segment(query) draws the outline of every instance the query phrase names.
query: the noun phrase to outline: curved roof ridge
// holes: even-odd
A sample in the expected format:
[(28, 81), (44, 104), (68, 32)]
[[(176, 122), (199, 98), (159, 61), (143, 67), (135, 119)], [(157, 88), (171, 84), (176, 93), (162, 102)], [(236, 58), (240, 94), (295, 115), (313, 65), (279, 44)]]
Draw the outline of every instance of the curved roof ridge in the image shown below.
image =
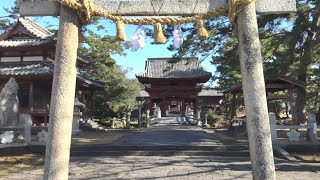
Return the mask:
[(20, 17), (19, 20), (28, 31), (37, 37), (44, 39), (54, 35), (54, 34), (49, 31), (38, 24), (32, 20), (26, 17)]
[(149, 58), (147, 59), (146, 64), (144, 72), (135, 75), (138, 77), (155, 78), (188, 78), (205, 77), (213, 75), (211, 73), (204, 70), (197, 58)]

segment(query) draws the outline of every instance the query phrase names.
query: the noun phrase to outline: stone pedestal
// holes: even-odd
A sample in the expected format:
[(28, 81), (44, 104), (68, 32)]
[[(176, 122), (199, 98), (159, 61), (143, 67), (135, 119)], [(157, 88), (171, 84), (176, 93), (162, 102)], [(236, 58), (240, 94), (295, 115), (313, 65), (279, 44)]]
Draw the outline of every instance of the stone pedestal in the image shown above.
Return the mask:
[(277, 136), (276, 121), (276, 117), (275, 113), (271, 112), (270, 111), (269, 116), (270, 129), (271, 137), (272, 141), (277, 141)]
[(189, 119), (193, 124), (195, 122), (194, 115), (193, 117), (194, 113), (190, 108), (189, 115)]
[(24, 123), (24, 137), (26, 145), (30, 145), (31, 143), (31, 132), (32, 122), (30, 114), (21, 113), (19, 116), (19, 120), (23, 123)]
[(315, 113), (308, 113), (308, 118), (307, 123), (308, 127), (307, 132), (307, 140), (310, 141), (317, 141), (317, 124), (316, 117)]
[(85, 107), (85, 105), (80, 102), (79, 102), (78, 98), (75, 98), (74, 109), (73, 117), (72, 128), (72, 135), (78, 135), (80, 133), (79, 124), (80, 119), (82, 115), (82, 111), (81, 113), (80, 108)]

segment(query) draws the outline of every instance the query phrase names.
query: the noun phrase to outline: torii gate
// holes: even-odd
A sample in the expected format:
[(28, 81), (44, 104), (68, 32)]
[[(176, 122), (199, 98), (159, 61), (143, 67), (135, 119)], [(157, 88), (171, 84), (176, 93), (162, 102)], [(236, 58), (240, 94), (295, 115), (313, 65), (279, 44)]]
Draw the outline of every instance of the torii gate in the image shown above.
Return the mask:
[[(60, 20), (56, 52), (56, 57), (51, 99), (50, 118), (49, 139), (47, 143), (45, 166), (44, 179), (68, 179), (69, 159), (71, 136), (73, 109), (73, 104), (75, 95), (76, 73), (76, 62), (79, 34), (80, 23), (77, 13), (68, 7), (51, 1), (30, 1), (26, 0), (21, 3), (20, 12), (21, 16), (60, 16)], [(241, 70), (245, 104), (247, 113), (247, 125), (249, 140), (253, 179), (275, 179), (275, 169), (274, 165), (271, 140), (264, 80), (263, 67), (258, 31), (256, 12), (265, 13), (283, 13), (294, 12), (296, 9), (296, 0), (257, 0), (242, 8), (237, 19), (237, 28), (239, 44)], [(227, 5), (228, 0), (130, 0), (93, 0), (95, 6), (112, 14), (118, 14), (130, 16), (135, 15), (155, 15), (154, 6), (162, 9), (156, 15), (190, 15), (207, 12)], [(190, 7), (194, 7), (191, 13)], [(120, 1), (122, 5), (119, 9)]]

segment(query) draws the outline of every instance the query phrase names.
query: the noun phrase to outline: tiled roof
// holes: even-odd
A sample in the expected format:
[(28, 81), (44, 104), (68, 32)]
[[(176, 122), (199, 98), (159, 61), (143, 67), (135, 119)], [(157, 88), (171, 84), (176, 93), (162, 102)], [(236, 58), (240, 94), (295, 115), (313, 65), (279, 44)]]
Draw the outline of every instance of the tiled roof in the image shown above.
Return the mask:
[(0, 76), (8, 76), (31, 75), (52, 75), (53, 73), (53, 69), (44, 63), (42, 62), (34, 62), (30, 63), (18, 63), (20, 64), (14, 63), (1, 63), (0, 74)]
[(54, 34), (42, 27), (33, 21), (28, 18), (24, 17), (20, 17), (22, 18), (19, 18), (19, 22), (21, 22), (24, 27), (31, 33), (36, 36), (42, 39), (45, 39), (54, 35)]
[(89, 57), (88, 57), (77, 56), (77, 60), (85, 64), (89, 64), (93, 62)]
[[(6, 48), (15, 47), (32, 47), (47, 44), (55, 40), (54, 34), (47, 30), (31, 20), (27, 18), (21, 17), (17, 23), (8, 29), (7, 28), (6, 32), (1, 35), (0, 36), (1, 41), (0, 42), (0, 47)], [(20, 30), (16, 31), (14, 31), (15, 27), (19, 26), (19, 21), (23, 27), (31, 34), (37, 38), (31, 37), (18, 38), (14, 37), (15, 38), (9, 38), (13, 35), (17, 34), (19, 35), (21, 33)]]
[[(200, 62), (195, 59), (178, 59), (178, 60), (170, 58), (149, 58), (146, 63), (145, 71), (142, 73), (135, 75), (138, 77), (159, 78), (188, 78), (203, 77), (207, 77), (212, 75), (211, 73), (206, 71), (201, 67)], [(172, 62), (175, 61), (175, 63)]]
[(83, 76), (84, 75), (78, 73), (77, 75), (77, 79), (78, 79), (83, 82), (88, 84), (93, 85), (99, 88), (103, 88), (105, 87), (105, 83), (103, 83), (103, 82), (91, 79), (89, 77)]
[[(281, 87), (277, 88), (271, 87), (266, 86), (266, 90), (271, 89), (281, 91), (285, 90), (291, 88), (289, 87), (295, 88), (297, 87), (306, 88), (307, 84), (306, 82), (303, 82), (299, 80), (288, 77), (283, 77), (271, 78), (265, 77), (265, 84), (282, 84), (287, 86), (285, 87)], [(222, 92), (225, 94), (233, 92), (241, 92), (243, 91), (241, 82), (238, 84), (230, 88)]]
[[(54, 72), (54, 66), (52, 62), (48, 61), (44, 61), (40, 62), (24, 62), (16, 63), (18, 62), (12, 63), (1, 63), (0, 70), (0, 76), (20, 76), (41, 75), (50, 75), (52, 76)], [(103, 88), (105, 86), (102, 82), (94, 80), (91, 79), (79, 73), (77, 75), (77, 79), (85, 83), (90, 84), (94, 86), (99, 88)]]
[(48, 38), (50, 39), (34, 39), (18, 40), (8, 40), (0, 41), (0, 47), (6, 48), (11, 47), (32, 47), (44, 45), (49, 43), (53, 41), (54, 39), (52, 38)]
[(223, 93), (220, 92), (215, 89), (211, 88), (203, 88), (202, 91), (197, 95), (200, 96), (223, 96)]
[[(223, 96), (223, 93), (221, 93), (216, 90), (212, 88), (203, 88), (201, 92), (197, 95), (200, 97), (206, 97), (219, 96)], [(140, 92), (139, 97), (145, 97), (143, 98), (149, 97), (149, 93), (144, 90), (145, 89), (141, 89)]]

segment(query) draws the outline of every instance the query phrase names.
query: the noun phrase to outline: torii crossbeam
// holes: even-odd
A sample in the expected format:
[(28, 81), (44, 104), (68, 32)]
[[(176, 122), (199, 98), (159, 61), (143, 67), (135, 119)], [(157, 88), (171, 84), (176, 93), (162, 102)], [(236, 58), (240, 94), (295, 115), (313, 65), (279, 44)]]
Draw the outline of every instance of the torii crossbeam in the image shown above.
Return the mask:
[[(68, 179), (68, 171), (72, 124), (73, 106), (75, 93), (76, 73), (76, 59), (78, 44), (78, 36), (80, 24), (76, 11), (52, 1), (31, 1), (26, 0), (21, 3), (20, 12), (21, 16), (60, 16), (60, 20), (56, 54), (55, 69), (52, 90), (52, 95), (50, 113), (49, 139), (47, 143), (44, 179)], [(294, 12), (296, 9), (296, 0), (256, 0), (256, 3), (252, 3), (244, 7), (241, 11), (237, 19), (237, 28), (239, 42), (240, 60), (244, 97), (247, 115), (246, 117), (249, 140), (253, 179), (275, 179), (275, 170), (273, 157), (265, 89), (263, 69), (263, 63), (261, 54), (256, 15), (256, 12), (265, 13), (283, 13)], [(145, 16), (150, 15), (169, 15), (173, 16), (182, 15), (188, 15), (204, 13), (227, 5), (228, 0), (121, 0), (91, 0), (96, 8), (102, 8), (109, 12), (123, 15), (141, 15)]]
[[(209, 11), (226, 6), (228, 2), (228, 0), (159, 0), (92, 0), (93, 7), (97, 9), (104, 10), (112, 14), (120, 14), (123, 16), (143, 16), (150, 15), (171, 16), (188, 15), (192, 15), (209, 12)], [(56, 2), (52, 1), (43, 0), (32, 3), (25, 1), (21, 3), (20, 14), (27, 16), (56, 16), (60, 14), (60, 4)], [(272, 4), (270, 0), (257, 0), (256, 5), (256, 11), (259, 13), (285, 13), (295, 11), (296, 7), (296, 0), (272, 0)]]

